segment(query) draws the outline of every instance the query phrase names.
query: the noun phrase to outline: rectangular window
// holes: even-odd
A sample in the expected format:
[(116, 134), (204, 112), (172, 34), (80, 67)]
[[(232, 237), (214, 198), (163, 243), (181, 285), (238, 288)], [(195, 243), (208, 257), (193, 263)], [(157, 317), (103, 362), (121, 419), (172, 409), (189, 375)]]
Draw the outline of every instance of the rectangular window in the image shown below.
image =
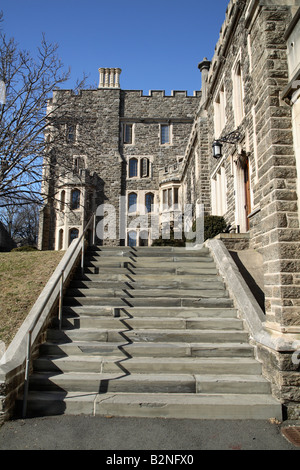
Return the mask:
[(161, 143), (162, 145), (171, 143), (170, 142), (170, 126), (168, 125), (161, 125)]
[(123, 129), (123, 142), (126, 144), (132, 144), (133, 140), (132, 138), (133, 132), (132, 134), (133, 129), (133, 125), (131, 124), (124, 124)]
[(75, 127), (72, 125), (68, 125), (67, 128), (67, 142), (69, 143), (73, 143), (75, 140)]

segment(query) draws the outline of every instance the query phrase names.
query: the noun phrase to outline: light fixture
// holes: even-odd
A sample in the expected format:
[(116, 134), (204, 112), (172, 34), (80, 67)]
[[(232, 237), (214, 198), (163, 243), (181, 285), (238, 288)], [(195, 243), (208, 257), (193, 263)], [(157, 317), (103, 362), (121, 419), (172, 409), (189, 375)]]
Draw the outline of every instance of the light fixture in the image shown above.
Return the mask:
[(222, 157), (222, 142), (226, 143), (235, 144), (241, 139), (241, 134), (239, 130), (239, 129), (236, 130), (228, 134), (227, 135), (215, 140), (214, 141), (212, 145), (213, 151), (213, 156), (216, 160)]

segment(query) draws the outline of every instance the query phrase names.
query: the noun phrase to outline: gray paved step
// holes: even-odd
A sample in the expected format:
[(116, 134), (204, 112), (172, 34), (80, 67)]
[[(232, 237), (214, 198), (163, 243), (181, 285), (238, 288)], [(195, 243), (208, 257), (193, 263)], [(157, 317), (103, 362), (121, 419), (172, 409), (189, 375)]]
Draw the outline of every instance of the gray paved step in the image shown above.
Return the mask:
[(40, 351), (42, 355), (51, 355), (55, 356), (68, 355), (94, 355), (104, 357), (110, 356), (123, 358), (126, 357), (151, 357), (154, 362), (159, 357), (171, 357), (175, 358), (182, 357), (253, 357), (253, 349), (248, 342), (221, 342), (216, 344), (215, 342), (197, 343), (186, 343), (182, 342), (178, 343), (174, 342), (170, 343), (159, 343), (147, 342), (129, 343), (123, 339), (118, 342), (93, 342), (87, 341), (65, 342), (55, 343), (47, 341), (40, 346)]
[[(200, 307), (196, 308), (188, 307), (151, 307), (145, 306), (143, 307), (124, 307), (116, 310), (117, 315), (122, 318), (143, 317), (170, 317), (174, 319), (179, 318), (183, 318), (188, 319), (205, 317), (210, 318), (237, 318), (237, 309), (228, 307), (210, 308), (211, 307), (204, 308)], [(94, 316), (110, 317), (114, 316), (115, 309), (112, 307), (106, 307), (90, 305), (88, 306), (65, 306), (63, 310), (65, 315), (74, 315), (79, 316), (83, 315), (96, 317)]]
[(142, 397), (136, 393), (108, 393), (104, 394), (88, 393), (84, 391), (70, 392), (53, 392), (47, 391), (43, 393), (31, 391), (28, 398), (28, 414), (32, 416), (40, 416), (62, 414), (83, 414), (107, 416), (118, 416), (147, 417), (205, 419), (251, 419), (264, 420), (272, 418), (282, 420), (281, 406), (273, 397), (267, 394), (152, 394), (144, 393)]
[(70, 297), (66, 295), (64, 298), (64, 306), (89, 305), (105, 307), (111, 306), (114, 307), (153, 307), (157, 306), (162, 307), (206, 307), (213, 308), (217, 307), (226, 308), (233, 308), (233, 301), (228, 297), (222, 297), (218, 298), (203, 294), (203, 297), (189, 298), (154, 297), (142, 297), (138, 298), (128, 297), (116, 298), (118, 297), (104, 297), (92, 296)]
[(68, 296), (76, 297), (80, 296), (87, 297), (96, 297), (139, 298), (156, 298), (161, 297), (182, 298), (211, 298), (228, 297), (228, 291), (222, 286), (217, 289), (208, 286), (204, 289), (191, 289), (187, 290), (183, 289), (156, 289), (152, 288), (142, 289), (133, 289), (127, 288), (122, 290), (111, 288), (104, 289), (91, 287), (89, 288), (68, 288)]
[[(232, 376), (240, 374), (244, 378), (248, 376), (257, 375), (261, 373), (261, 364), (257, 362), (254, 358), (220, 357), (211, 358), (191, 357), (168, 357), (156, 358), (154, 362), (152, 357), (126, 357), (123, 353), (123, 357), (103, 357), (72, 355), (65, 357), (44, 356), (39, 358), (34, 361), (35, 370), (47, 372), (53, 371), (60, 372), (79, 372), (135, 374), (178, 374), (209, 375), (214, 374), (213, 379), (222, 382), (224, 374)], [(224, 377), (225, 382), (229, 377)], [(267, 382), (262, 378), (262, 382)]]
[(216, 344), (220, 342), (247, 341), (248, 337), (248, 333), (243, 330), (218, 330), (214, 329), (192, 330), (147, 329), (129, 330), (125, 328), (122, 330), (91, 328), (79, 328), (81, 329), (61, 330), (48, 329), (47, 338), (48, 341), (87, 341), (114, 342), (124, 340), (127, 342), (190, 342), (215, 342)]
[[(184, 329), (234, 329), (243, 330), (243, 321), (235, 318), (195, 318), (191, 318), (155, 317), (146, 316), (148, 317), (131, 318), (128, 316), (123, 315), (122, 317), (113, 318), (99, 315), (95, 316), (87, 315), (75, 316), (71, 314), (64, 314), (62, 325), (64, 329), (81, 328), (91, 328), (128, 329), (147, 329)], [(58, 325), (58, 320), (56, 320), (53, 325)]]
[(267, 393), (270, 391), (268, 383), (260, 376), (254, 375), (250, 376), (234, 374), (230, 375), (223, 375), (221, 379), (214, 375), (209, 374), (205, 375), (182, 373), (173, 374), (161, 373), (159, 374), (151, 372), (126, 374), (120, 367), (117, 372), (93, 372), (81, 371), (80, 373), (74, 372), (57, 373), (51, 372), (35, 372), (31, 377), (30, 386), (31, 390), (55, 390), (74, 391), (83, 390), (98, 393), (117, 392), (126, 393), (130, 392), (139, 393), (219, 393), (237, 393), (239, 388), (239, 393)]
[(70, 283), (70, 288), (83, 288), (104, 289), (127, 290), (132, 291), (144, 289), (157, 289), (161, 290), (178, 289), (191, 290), (200, 289), (224, 289), (225, 287), (223, 282), (218, 280), (206, 279), (202, 280), (196, 279), (193, 281), (179, 281), (175, 278), (172, 280), (165, 280), (164, 278), (161, 284), (158, 283), (157, 278), (150, 280), (149, 279), (133, 281), (127, 278), (127, 281), (122, 281), (114, 280), (110, 281), (106, 280), (75, 280)]

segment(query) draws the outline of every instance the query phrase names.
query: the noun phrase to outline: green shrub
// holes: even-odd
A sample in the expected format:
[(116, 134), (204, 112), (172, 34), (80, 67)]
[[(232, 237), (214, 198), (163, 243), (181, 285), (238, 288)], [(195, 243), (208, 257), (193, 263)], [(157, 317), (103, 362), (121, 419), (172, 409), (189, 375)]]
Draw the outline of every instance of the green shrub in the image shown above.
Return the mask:
[(37, 248), (32, 246), (26, 245), (25, 246), (21, 246), (16, 248), (14, 248), (10, 251), (15, 252), (25, 252), (36, 251), (37, 249)]
[(204, 217), (204, 241), (210, 238), (214, 238), (217, 235), (224, 232), (227, 226), (226, 222), (222, 216), (216, 216), (208, 215)]

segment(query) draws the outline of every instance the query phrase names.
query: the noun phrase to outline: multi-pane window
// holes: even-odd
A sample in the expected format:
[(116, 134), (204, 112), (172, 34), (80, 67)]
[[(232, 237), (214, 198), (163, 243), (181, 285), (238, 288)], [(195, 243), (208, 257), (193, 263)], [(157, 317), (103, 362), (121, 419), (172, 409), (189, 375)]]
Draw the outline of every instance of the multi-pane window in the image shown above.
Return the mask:
[(149, 158), (143, 157), (145, 158), (139, 158), (133, 157), (129, 159), (128, 168), (128, 177), (131, 178), (146, 178), (150, 177), (151, 170), (150, 169), (150, 162)]
[(79, 209), (80, 205), (80, 191), (77, 189), (73, 189), (71, 193), (71, 209), (74, 210)]
[(145, 202), (146, 212), (148, 213), (152, 212), (152, 206), (154, 202), (154, 197), (153, 193), (147, 193), (145, 197)]
[(131, 158), (129, 161), (129, 178), (137, 177), (138, 175), (138, 160), (135, 158)]
[(134, 231), (130, 231), (128, 234), (128, 246), (133, 247), (135, 247), (137, 244), (137, 233)]
[(133, 125), (131, 124), (124, 124), (123, 129), (123, 142), (126, 144), (132, 144), (133, 140)]
[(135, 193), (130, 193), (128, 196), (128, 212), (131, 213), (136, 212), (137, 208), (137, 194)]
[(171, 143), (170, 142), (170, 126), (168, 125), (164, 125), (162, 124), (160, 128), (161, 132), (160, 134), (161, 142), (162, 145)]
[(163, 210), (172, 209), (172, 208), (176, 210), (179, 202), (179, 188), (177, 187), (169, 187), (171, 188), (164, 189), (162, 194), (163, 202)]

